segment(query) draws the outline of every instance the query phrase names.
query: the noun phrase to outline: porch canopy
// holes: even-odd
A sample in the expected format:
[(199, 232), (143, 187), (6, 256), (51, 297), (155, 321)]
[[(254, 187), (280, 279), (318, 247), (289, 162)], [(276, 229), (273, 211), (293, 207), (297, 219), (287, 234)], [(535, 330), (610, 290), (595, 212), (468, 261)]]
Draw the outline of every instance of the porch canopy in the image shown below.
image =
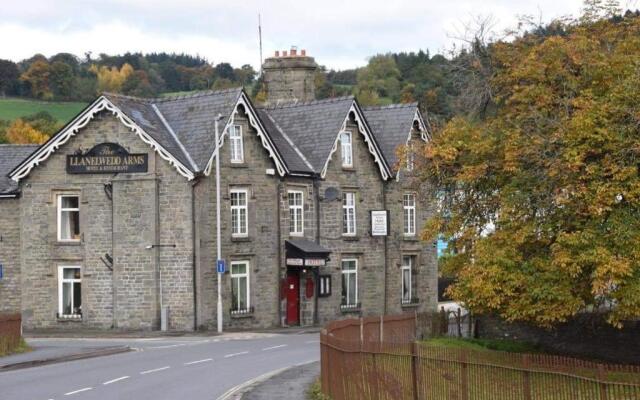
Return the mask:
[(331, 252), (330, 250), (314, 242), (302, 238), (298, 239), (289, 239), (285, 241), (286, 257), (286, 264), (289, 266), (312, 267), (319, 266), (325, 266)]

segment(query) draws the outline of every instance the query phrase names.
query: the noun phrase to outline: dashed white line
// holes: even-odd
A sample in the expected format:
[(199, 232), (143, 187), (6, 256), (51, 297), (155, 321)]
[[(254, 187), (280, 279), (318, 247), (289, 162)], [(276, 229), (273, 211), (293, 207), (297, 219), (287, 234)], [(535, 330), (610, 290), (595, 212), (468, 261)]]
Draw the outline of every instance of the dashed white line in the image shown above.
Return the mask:
[(205, 359), (189, 362), (184, 363), (185, 366), (190, 365), (198, 364), (201, 363), (208, 362), (213, 360), (212, 358), (208, 358), (206, 359)]
[(182, 343), (180, 344), (167, 345), (159, 346), (147, 347), (150, 349), (162, 349), (179, 347), (188, 345), (185, 343)]
[(107, 385), (120, 381), (124, 380), (129, 378), (129, 376), (123, 376), (118, 378), (102, 383), (104, 384), (102, 385)]
[(168, 369), (170, 368), (170, 366), (167, 366), (163, 367), (150, 370), (148, 370), (140, 372), (141, 375), (152, 373)]
[(288, 346), (286, 344), (282, 344), (282, 345), (273, 346), (271, 347), (263, 348), (262, 351), (266, 351), (275, 349), (284, 347)]
[(88, 391), (94, 389), (91, 387), (88, 387), (84, 388), (70, 392), (63, 394), (66, 396), (72, 395), (78, 393)]
[(243, 351), (245, 352), (234, 353), (225, 355), (224, 358), (228, 358), (237, 356), (245, 354), (246, 354), (250, 353), (247, 351)]

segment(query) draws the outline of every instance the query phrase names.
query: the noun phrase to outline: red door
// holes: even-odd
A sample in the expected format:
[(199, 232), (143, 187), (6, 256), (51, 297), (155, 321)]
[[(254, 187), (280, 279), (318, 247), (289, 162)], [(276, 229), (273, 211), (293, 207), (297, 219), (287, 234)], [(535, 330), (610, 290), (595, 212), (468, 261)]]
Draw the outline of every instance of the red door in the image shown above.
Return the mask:
[(289, 274), (287, 277), (287, 285), (286, 289), (287, 303), (287, 325), (298, 325), (299, 323), (299, 276), (296, 274)]

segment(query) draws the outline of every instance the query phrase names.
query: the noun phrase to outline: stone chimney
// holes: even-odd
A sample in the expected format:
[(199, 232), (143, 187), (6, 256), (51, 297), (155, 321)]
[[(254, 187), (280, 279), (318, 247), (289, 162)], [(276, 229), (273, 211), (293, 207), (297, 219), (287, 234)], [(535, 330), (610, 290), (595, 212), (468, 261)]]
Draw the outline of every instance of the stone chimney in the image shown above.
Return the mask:
[(267, 94), (267, 104), (272, 105), (282, 104), (294, 102), (301, 102), (310, 101), (315, 99), (315, 74), (318, 68), (314, 58), (307, 55), (304, 49), (299, 52), (296, 47), (291, 47), (289, 51), (276, 51), (273, 57), (266, 58), (262, 67), (264, 81)]

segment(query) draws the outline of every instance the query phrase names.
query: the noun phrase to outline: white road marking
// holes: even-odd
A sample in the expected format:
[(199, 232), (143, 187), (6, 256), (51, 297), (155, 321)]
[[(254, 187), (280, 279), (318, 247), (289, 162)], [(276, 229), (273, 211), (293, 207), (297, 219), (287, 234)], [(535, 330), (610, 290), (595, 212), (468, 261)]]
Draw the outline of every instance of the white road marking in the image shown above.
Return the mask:
[(273, 346), (271, 347), (263, 348), (262, 351), (266, 351), (275, 349), (284, 347), (288, 346), (286, 344), (282, 344), (282, 345)]
[(63, 395), (67, 396), (82, 392), (88, 391), (94, 389), (91, 387), (87, 387), (78, 390), (66, 393)]
[(170, 368), (170, 366), (167, 366), (159, 368), (156, 369), (148, 370), (140, 372), (141, 375), (152, 373), (168, 369)]
[(123, 376), (118, 378), (102, 383), (104, 384), (102, 385), (109, 385), (109, 384), (117, 382), (122, 380), (127, 379), (130, 377), (128, 376)]
[(224, 358), (228, 358), (245, 354), (246, 354), (250, 353), (247, 351), (243, 351), (245, 352), (234, 353), (225, 355)]
[(182, 343), (180, 344), (166, 345), (162, 346), (158, 346), (148, 347), (150, 349), (162, 349), (179, 347), (188, 345), (186, 343)]
[(191, 346), (201, 344), (208, 343), (211, 341), (209, 340), (200, 340), (202, 341), (197, 341), (191, 342), (185, 345)]
[(214, 360), (211, 358), (207, 358), (209, 359), (204, 359), (190, 362), (184, 363), (185, 367), (187, 365), (191, 365), (207, 362)]

